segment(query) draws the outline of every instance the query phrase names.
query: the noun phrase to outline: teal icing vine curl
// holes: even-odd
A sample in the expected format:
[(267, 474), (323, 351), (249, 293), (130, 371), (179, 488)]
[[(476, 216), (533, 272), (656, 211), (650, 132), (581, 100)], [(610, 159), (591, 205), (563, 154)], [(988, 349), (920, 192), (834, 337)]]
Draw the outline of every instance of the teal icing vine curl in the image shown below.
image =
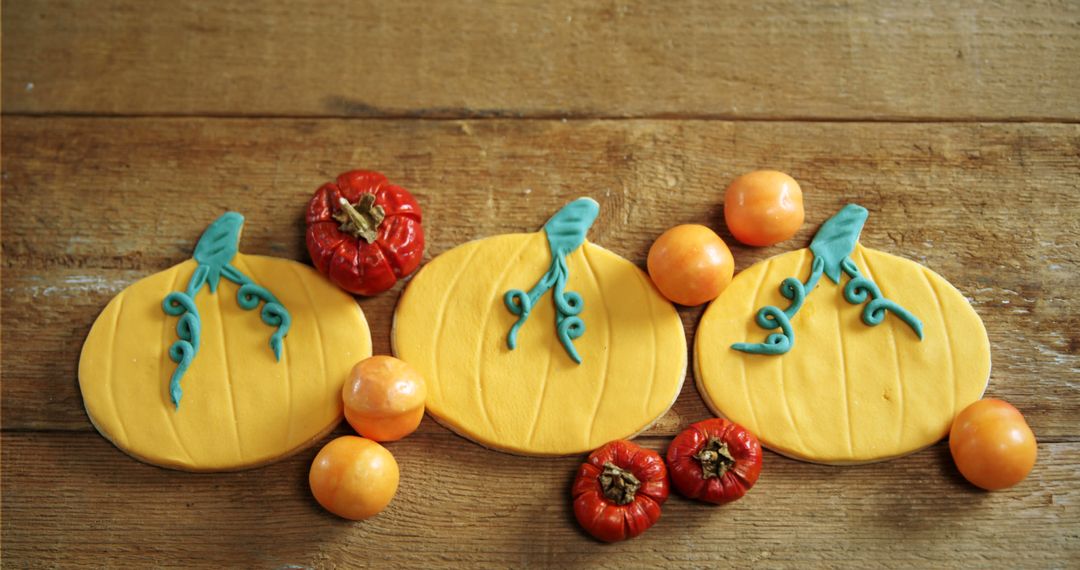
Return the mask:
[(813, 290), (823, 273), (824, 263), (816, 259), (812, 266), (812, 273), (805, 284), (794, 277), (785, 278), (779, 288), (780, 294), (791, 302), (786, 310), (782, 310), (775, 306), (766, 306), (761, 308), (756, 315), (755, 322), (762, 328), (769, 330), (780, 328), (782, 332), (769, 334), (763, 343), (736, 343), (732, 345), (734, 349), (749, 353), (775, 355), (787, 353), (794, 344), (794, 332), (790, 321), (801, 308), (809, 291)]
[(280, 360), (284, 337), (287, 333), (291, 326), (291, 316), (285, 308), (270, 291), (254, 282), (230, 264), (223, 268), (222, 275), (240, 286), (237, 293), (237, 302), (240, 307), (246, 310), (252, 310), (258, 307), (261, 301), (264, 305), (259, 315), (263, 323), (277, 329), (272, 335), (269, 342), (276, 359)]
[(809, 278), (804, 284), (794, 277), (787, 277), (780, 285), (780, 294), (791, 302), (785, 311), (771, 305), (760, 308), (754, 321), (765, 330), (781, 329), (780, 333), (770, 333), (763, 343), (734, 343), (732, 349), (754, 354), (775, 355), (787, 353), (794, 346), (794, 333), (790, 321), (802, 306), (806, 298), (815, 287), (823, 274), (838, 285), (842, 273), (850, 278), (843, 290), (845, 301), (857, 305), (866, 302), (861, 318), (866, 326), (875, 326), (883, 322), (887, 312), (893, 313), (913, 330), (921, 341), (923, 337), (923, 327), (921, 321), (909, 311), (893, 301), (883, 297), (879, 287), (870, 279), (860, 273), (857, 266), (850, 258), (868, 214), (867, 209), (850, 203), (833, 217), (826, 221), (809, 246), (814, 257)]
[(168, 293), (161, 304), (164, 312), (170, 316), (179, 317), (176, 326), (177, 340), (169, 347), (168, 355), (177, 366), (170, 378), (169, 393), (174, 406), (178, 409), (183, 393), (179, 382), (200, 350), (201, 321), (194, 299), (205, 284), (214, 294), (222, 277), (239, 285), (237, 296), (238, 305), (245, 310), (252, 310), (259, 306), (260, 302), (264, 304), (260, 316), (263, 323), (277, 329), (271, 336), (269, 343), (276, 360), (280, 361), (284, 338), (287, 334), (291, 325), (291, 317), (285, 308), (270, 291), (255, 283), (230, 263), (237, 253), (240, 232), (244, 221), (242, 215), (234, 212), (227, 212), (210, 225), (197, 243), (193, 257), (198, 263), (185, 291)]
[(179, 379), (187, 370), (198, 351), (201, 329), (199, 315), (193, 299), (193, 295), (190, 284), (188, 292), (173, 292), (168, 294), (163, 301), (163, 309), (168, 315), (179, 317), (176, 326), (177, 340), (172, 343), (168, 350), (168, 354), (171, 360), (177, 364), (170, 381), (170, 397), (177, 407), (182, 394), (179, 384)]
[(555, 324), (557, 337), (567, 353), (574, 362), (580, 364), (582, 359), (572, 342), (585, 334), (585, 322), (580, 316), (585, 304), (579, 293), (565, 290), (570, 271), (565, 257), (584, 244), (586, 234), (599, 213), (599, 204), (592, 199), (580, 198), (566, 205), (549, 220), (543, 228), (547, 237), (552, 261), (548, 270), (528, 292), (513, 288), (504, 294), (503, 301), (509, 311), (518, 318), (508, 331), (507, 346), (512, 350), (516, 349), (519, 330), (527, 320), (538, 300), (549, 290), (553, 290), (552, 297), (556, 312)]
[(865, 305), (861, 316), (863, 323), (869, 326), (875, 326), (883, 322), (887, 312), (891, 312), (912, 329), (921, 341), (923, 337), (923, 326), (921, 321), (909, 311), (890, 299), (884, 298), (878, 286), (867, 277), (862, 275), (853, 261), (846, 259), (842, 266), (843, 271), (849, 276), (850, 280), (843, 290), (844, 297), (849, 303), (857, 305), (865, 302), (869, 296), (870, 301)]

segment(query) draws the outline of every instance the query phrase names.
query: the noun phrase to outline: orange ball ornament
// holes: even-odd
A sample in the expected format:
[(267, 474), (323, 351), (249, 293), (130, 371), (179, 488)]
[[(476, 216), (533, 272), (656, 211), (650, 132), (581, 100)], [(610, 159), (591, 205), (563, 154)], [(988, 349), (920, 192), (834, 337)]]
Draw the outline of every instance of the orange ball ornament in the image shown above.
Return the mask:
[(386, 508), (396, 493), (399, 482), (399, 469), (396, 461), (390, 452), (376, 442), (356, 436), (342, 436), (330, 442), (317, 455), (309, 472), (309, 485), (316, 500), (328, 511), (343, 518), (354, 520), (362, 520), (372, 517)]
[(759, 170), (740, 176), (729, 185), (725, 192), (724, 205), (725, 220), (729, 230), (739, 242), (753, 246), (769, 246), (791, 238), (803, 224), (805, 215), (801, 187), (791, 176), (775, 170)]
[(959, 471), (968, 481), (981, 488), (992, 491), (1012, 487), (1025, 479), (1033, 468), (1037, 455), (1037, 442), (1034, 434), (1019, 410), (1007, 402), (998, 399), (988, 398), (973, 402), (957, 415), (951, 427), (949, 441), (950, 450)]
[(647, 260), (648, 273), (660, 291), (669, 301), (688, 306), (696, 306), (716, 298), (732, 281), (734, 270), (734, 262), (731, 252), (722, 239), (710, 229), (701, 225), (687, 224), (673, 227), (663, 233), (651, 246)]
[(355, 365), (343, 386), (344, 415), (349, 424), (361, 435), (376, 441), (394, 441), (409, 435), (418, 427), (424, 414), (426, 394), (426, 385), (422, 377), (410, 366), (402, 360), (389, 356), (378, 355), (368, 358)]

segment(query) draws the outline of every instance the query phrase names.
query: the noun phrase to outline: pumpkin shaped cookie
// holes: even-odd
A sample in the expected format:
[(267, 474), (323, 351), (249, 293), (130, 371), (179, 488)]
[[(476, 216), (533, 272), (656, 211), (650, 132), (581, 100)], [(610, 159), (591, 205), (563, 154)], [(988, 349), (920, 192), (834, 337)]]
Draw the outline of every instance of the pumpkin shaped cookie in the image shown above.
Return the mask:
[(914, 262), (861, 246), (857, 240), (867, 216), (866, 209), (851, 204), (823, 225), (810, 247), (763, 260), (737, 275), (731, 285), (706, 309), (698, 328), (695, 344), (695, 374), (700, 393), (713, 411), (751, 429), (769, 449), (795, 458), (828, 464), (853, 464), (894, 458), (927, 447), (945, 436), (956, 413), (983, 395), (990, 371), (990, 345), (983, 323), (963, 295), (938, 274)]
[(396, 309), (392, 339), (395, 354), (418, 370), (428, 384), (427, 411), (447, 427), (485, 446), (504, 451), (530, 455), (560, 455), (582, 453), (614, 439), (628, 438), (646, 428), (667, 411), (681, 390), (687, 358), (684, 330), (675, 308), (660, 295), (644, 272), (631, 262), (585, 240), (585, 233), (599, 212), (596, 201), (581, 198), (565, 206), (537, 233), (501, 235), (467, 243), (445, 252), (426, 265), (409, 284)]
[(271, 462), (307, 447), (338, 424), (342, 415), (341, 387), (353, 363), (372, 354), (367, 322), (356, 301), (305, 265), (289, 260), (237, 253), (243, 217), (230, 211), (213, 223), (198, 242), (193, 259), (134, 283), (111, 300), (94, 323), (81, 352), (78, 380), (88, 415), (101, 434), (130, 455), (151, 464), (183, 470), (214, 471), (243, 469)]

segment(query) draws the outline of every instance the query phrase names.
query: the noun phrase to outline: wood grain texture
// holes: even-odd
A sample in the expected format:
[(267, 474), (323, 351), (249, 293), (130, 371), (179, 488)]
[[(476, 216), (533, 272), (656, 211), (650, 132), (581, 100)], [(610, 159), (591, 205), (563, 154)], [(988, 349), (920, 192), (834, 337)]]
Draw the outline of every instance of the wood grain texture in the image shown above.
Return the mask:
[[(32, 559), (35, 566), (92, 567), (112, 566), (243, 567), (387, 567), (391, 565), (495, 567), (602, 567), (750, 565), (777, 567), (936, 567), (957, 562), (980, 567), (1022, 564), (1039, 567), (1068, 567), (1080, 557), (1077, 473), (1080, 443), (1041, 444), (1039, 461), (1029, 481), (1009, 492), (987, 494), (973, 489), (956, 473), (944, 443), (900, 461), (858, 467), (835, 468), (798, 463), (767, 452), (760, 482), (744, 499), (725, 507), (706, 506), (672, 495), (657, 526), (635, 540), (613, 546), (597, 543), (578, 529), (570, 509), (569, 488), (579, 458), (535, 459), (494, 454), (438, 428), (389, 445), (403, 473), (399, 492), (385, 513), (361, 523), (348, 523), (321, 510), (306, 489), (306, 476), (314, 449), (256, 472), (202, 476), (167, 471), (134, 462), (96, 435), (85, 433), (5, 433), (3, 437), (5, 492), (3, 524), (5, 561), (15, 566)], [(663, 451), (668, 438), (643, 438), (642, 445)]]
[[(746, 123), (667, 121), (521, 121), (93, 119), (11, 117), (4, 122), (3, 301), (3, 536), (7, 561), (86, 565), (370, 565), (692, 565), (749, 560), (770, 565), (893, 566), (1015, 562), (1018, 547), (1035, 566), (1065, 566), (1076, 559), (1078, 434), (1076, 302), (1069, 285), (1078, 270), (1080, 125)], [(392, 446), (406, 473), (399, 497), (385, 514), (365, 524), (346, 524), (323, 513), (309, 498), (304, 478), (313, 450), (275, 466), (242, 474), (193, 476), (142, 466), (93, 433), (82, 408), (75, 375), (79, 349), (91, 322), (110, 297), (140, 277), (187, 258), (206, 222), (228, 208), (248, 215), (241, 250), (304, 260), (301, 211), (310, 192), (336, 172), (360, 164), (379, 169), (415, 192), (425, 208), (430, 257), (468, 240), (498, 233), (535, 230), (566, 199), (591, 194), (603, 207), (590, 239), (640, 264), (652, 239), (671, 224), (700, 221), (723, 231), (720, 194), (725, 183), (740, 172), (765, 164), (788, 170), (804, 183), (809, 222), (791, 242), (760, 250), (732, 245), (739, 267), (807, 243), (818, 224), (849, 200), (870, 208), (864, 243), (926, 263), (968, 294), (986, 323), (995, 351), (990, 393), (1019, 405), (1044, 444), (1035, 475), (1016, 490), (990, 495), (975, 492), (956, 477), (944, 445), (898, 461), (847, 469), (814, 466), (768, 455), (764, 479), (746, 501), (718, 510), (673, 499), (660, 526), (638, 541), (607, 549), (582, 536), (569, 514), (566, 492), (577, 459), (527, 460), (484, 450), (425, 420), (416, 436)], [(658, 450), (685, 424), (709, 415), (690, 381), (674, 407), (642, 440)], [(387, 352), (395, 293), (361, 301), (373, 330), (375, 352)], [(691, 340), (701, 309), (680, 310)]]
[[(1080, 562), (1080, 383), (1080, 302), (1073, 284), (1080, 269), (1080, 6), (1067, 0), (966, 3), (790, 0), (657, 3), (634, 0), (314, 2), (2, 0), (2, 163), (0, 167), (0, 379), (0, 539), (4, 567), (712, 567), (1076, 567)], [(348, 523), (323, 512), (311, 498), (305, 479), (315, 448), (261, 470), (200, 476), (154, 468), (130, 459), (92, 430), (79, 397), (76, 373), (81, 342), (108, 299), (136, 280), (188, 258), (205, 225), (228, 208), (247, 215), (242, 251), (304, 260), (302, 205), (321, 182), (355, 166), (380, 170), (416, 194), (425, 210), (428, 259), (472, 238), (537, 229), (566, 200), (588, 194), (603, 206), (589, 239), (642, 266), (651, 240), (676, 223), (706, 223), (732, 244), (738, 268), (807, 244), (819, 224), (850, 200), (870, 208), (864, 244), (923, 263), (960, 288), (986, 323), (993, 349), (990, 391), (1023, 409), (1040, 440), (1039, 460), (1030, 478), (1015, 489), (991, 494), (976, 491), (958, 476), (944, 443), (897, 461), (849, 468), (810, 465), (766, 453), (762, 479), (744, 500), (718, 509), (671, 496), (659, 525), (638, 539), (614, 546), (597, 544), (580, 531), (570, 512), (569, 485), (579, 458), (532, 459), (485, 451), (426, 419), (417, 434), (390, 446), (404, 473), (399, 494), (386, 512), (365, 523)], [(794, 174), (806, 193), (807, 223), (792, 241), (762, 250), (734, 245), (722, 222), (722, 191), (734, 176), (761, 167)], [(638, 441), (660, 451), (684, 425), (710, 415), (689, 381), (672, 410)], [(362, 301), (377, 353), (388, 353), (391, 317), (399, 288)], [(691, 343), (701, 309), (679, 309)]]
[[(994, 350), (990, 394), (1004, 397), (1028, 412), (1038, 434), (1055, 440), (1075, 436), (1080, 403), (1075, 382), (1080, 346), (1077, 300), (1070, 290), (1080, 262), (1080, 125), (965, 125), (687, 122), (679, 121), (487, 121), (483, 122), (8, 118), (2, 137), (7, 154), (3, 219), (3, 327), (10, 336), (2, 375), (19, 380), (3, 383), (4, 425), (21, 429), (88, 429), (74, 378), (78, 352), (91, 323), (108, 299), (138, 278), (185, 260), (206, 224), (228, 208), (247, 215), (241, 251), (306, 260), (301, 214), (307, 199), (321, 182), (356, 164), (378, 169), (414, 192), (425, 209), (429, 258), (465, 241), (496, 234), (535, 230), (566, 201), (585, 194), (601, 202), (601, 215), (589, 238), (642, 266), (650, 242), (669, 226), (686, 222), (707, 223), (733, 244), (738, 270), (770, 255), (805, 246), (818, 225), (847, 202), (859, 202), (872, 211), (862, 238), (866, 245), (919, 261), (947, 278), (971, 299), (986, 323)], [(764, 164), (786, 170), (803, 182), (809, 222), (791, 242), (760, 249), (737, 246), (722, 227), (722, 187), (738, 174)], [(373, 332), (375, 353), (386, 353), (395, 293), (361, 300)], [(704, 408), (689, 382), (673, 414), (700, 417)], [(682, 309), (689, 341), (702, 309)], [(652, 433), (671, 434), (684, 422), (663, 420)]]
[(1080, 120), (1080, 4), (1066, 0), (1042, 0), (1018, 6), (1004, 1), (961, 3), (870, 1), (812, 3), (796, 0), (655, 3), (642, 0), (481, 1), (447, 2), (402, 1), (247, 2), (206, 0), (180, 3), (133, 0), (37, 0), (3, 3), (3, 101), (7, 112), (23, 113), (445, 117), (516, 116), (792, 118), (835, 119)]

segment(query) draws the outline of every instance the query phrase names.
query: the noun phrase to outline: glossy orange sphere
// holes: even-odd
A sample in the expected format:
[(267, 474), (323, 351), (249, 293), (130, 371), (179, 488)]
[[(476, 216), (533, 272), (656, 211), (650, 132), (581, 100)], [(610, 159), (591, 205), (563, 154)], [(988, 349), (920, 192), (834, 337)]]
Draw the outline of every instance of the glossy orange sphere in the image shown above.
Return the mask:
[(412, 433), (419, 425), (424, 413), (426, 394), (426, 385), (420, 374), (402, 360), (389, 356), (378, 355), (368, 358), (355, 365), (343, 386), (344, 413), (348, 422), (359, 434), (377, 441), (395, 441)]
[(787, 174), (769, 169), (752, 172), (739, 177), (729, 185), (725, 192), (724, 205), (725, 220), (729, 230), (739, 242), (754, 246), (768, 246), (792, 238), (804, 222), (803, 196), (799, 184)]
[(688, 306), (696, 306), (716, 298), (730, 283), (733, 277), (734, 265), (732, 254), (722, 239), (710, 229), (702, 225), (689, 224), (673, 227), (665, 232), (653, 243), (648, 254), (647, 265), (649, 274), (659, 290), (669, 301)]
[(389, 451), (374, 441), (354, 436), (344, 436), (331, 441), (317, 454), (309, 473), (309, 485), (314, 496), (321, 506), (338, 516), (353, 520), (362, 520), (378, 514), (389, 504), (396, 492), (399, 482), (399, 470), (396, 461)]
[(1034, 466), (1037, 454), (1037, 443), (1034, 435), (1021, 413), (1009, 403), (996, 399), (985, 399), (974, 402), (957, 415), (951, 428), (949, 440), (950, 451), (961, 474), (973, 484), (987, 490), (999, 490), (1014, 486), (1026, 478)]

